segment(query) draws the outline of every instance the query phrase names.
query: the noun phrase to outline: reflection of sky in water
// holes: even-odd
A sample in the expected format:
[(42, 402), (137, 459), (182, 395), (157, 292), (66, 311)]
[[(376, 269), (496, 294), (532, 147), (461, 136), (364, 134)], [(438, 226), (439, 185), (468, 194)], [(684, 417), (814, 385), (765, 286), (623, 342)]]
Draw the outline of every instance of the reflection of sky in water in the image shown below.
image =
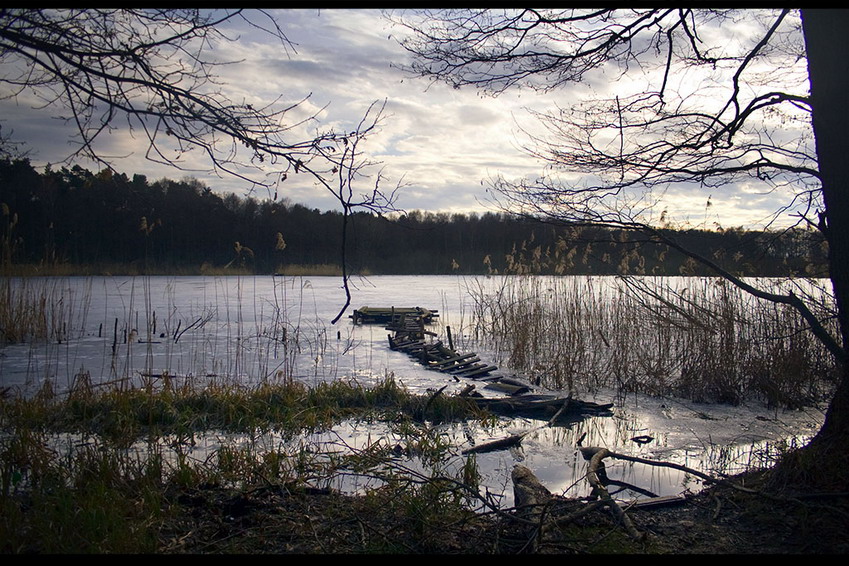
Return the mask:
[[(766, 429), (732, 446), (717, 444), (708, 450), (697, 449), (692, 445), (680, 447), (669, 443), (670, 436), (644, 427), (644, 422), (635, 414), (620, 415), (619, 411), (615, 417), (591, 417), (564, 427), (543, 427), (544, 422), (521, 419), (501, 419), (499, 424), (485, 428), (477, 424), (463, 423), (431, 425), (450, 446), (448, 459), (440, 463), (442, 474), (457, 477), (468, 455), (462, 455), (463, 450), (514, 434), (536, 429), (525, 437), (519, 447), (475, 454), (475, 460), (481, 476), (480, 493), (503, 507), (513, 506), (511, 471), (517, 463), (528, 467), (551, 492), (569, 497), (584, 497), (591, 491), (585, 479), (587, 464), (576, 445), (579, 438), (583, 437), (583, 446), (603, 446), (615, 452), (652, 460), (673, 462), (711, 474), (735, 473), (759, 464), (758, 454), (769, 449), (769, 443), (759, 437)], [(409, 455), (405, 449), (409, 438), (388, 424), (375, 422), (343, 422), (330, 431), (286, 438), (273, 433), (251, 436), (212, 433), (196, 437), (192, 443), (175, 443), (164, 449), (166, 459), (177, 449), (196, 462), (214, 461), (215, 451), (224, 446), (248, 446), (260, 457), (264, 452), (275, 451), (292, 456), (297, 455), (310, 461), (326, 460), (328, 454), (343, 454), (363, 451), (370, 447), (399, 447), (398, 456), (394, 461), (400, 468), (421, 472), (425, 478), (432, 472), (414, 454)], [(608, 478), (631, 484), (660, 496), (700, 491), (701, 480), (678, 470), (607, 458), (605, 462)], [(360, 493), (380, 485), (380, 481), (370, 476), (344, 470), (330, 478), (308, 480), (313, 487), (330, 487), (348, 493)], [(647, 496), (628, 490), (619, 492), (611, 485), (613, 495), (624, 501)], [(630, 440), (636, 433), (653, 436), (654, 440), (641, 446)], [(780, 427), (790, 428), (790, 423), (774, 421), (769, 430), (777, 434)], [(735, 416), (726, 415), (731, 428), (740, 426), (741, 421)], [(142, 456), (148, 452), (148, 446), (141, 441), (135, 447)], [(794, 426), (802, 430), (805, 419), (800, 419)]]
[[(252, 382), (286, 376), (309, 383), (342, 378), (351, 379), (368, 386), (390, 374), (415, 393), (447, 386), (446, 395), (465, 385), (442, 373), (427, 371), (404, 354), (388, 349), (386, 329), (378, 325), (353, 326), (346, 315), (360, 306), (421, 306), (438, 310), (441, 318), (432, 329), (442, 337), (450, 325), (458, 350), (476, 350), (485, 362), (494, 358), (469, 339), (472, 308), (466, 285), (497, 285), (497, 279), (444, 276), (382, 276), (352, 280), (352, 304), (338, 324), (330, 324), (345, 301), (339, 277), (296, 278), (256, 277), (43, 278), (26, 283), (62, 299), (65, 336), (61, 343), (4, 345), (0, 351), (0, 386), (33, 391), (47, 376), (62, 391), (80, 371), (89, 372), (94, 383), (166, 372), (181, 379)], [(575, 445), (584, 432), (583, 446), (601, 446), (625, 454), (670, 461), (712, 473), (740, 471), (735, 465), (757, 464), (760, 453), (774, 449), (776, 440), (815, 433), (823, 417), (817, 412), (768, 411), (762, 408), (687, 404), (677, 401), (632, 396), (616, 406), (615, 417), (589, 418), (568, 427), (539, 429), (525, 437), (520, 448), (475, 455), (488, 491), (512, 499), (510, 472), (517, 462), (529, 467), (551, 491), (574, 496), (586, 494), (586, 464)], [(608, 459), (607, 475), (662, 495), (673, 495), (701, 484), (679, 471)], [(507, 420), (497, 430), (474, 430), (457, 425), (443, 427), (457, 448), (449, 466), (462, 465), (461, 449), (541, 426), (540, 421)], [(373, 441), (398, 442), (384, 425), (347, 424), (324, 436), (296, 441), (360, 448)], [(216, 449), (216, 437), (209, 437), (193, 449), (198, 454)], [(362, 488), (363, 477), (345, 476), (344, 489)], [(644, 434), (654, 439), (641, 447), (630, 439)], [(586, 401), (609, 402), (617, 398), (600, 393)], [(135, 330), (135, 340), (124, 338)]]

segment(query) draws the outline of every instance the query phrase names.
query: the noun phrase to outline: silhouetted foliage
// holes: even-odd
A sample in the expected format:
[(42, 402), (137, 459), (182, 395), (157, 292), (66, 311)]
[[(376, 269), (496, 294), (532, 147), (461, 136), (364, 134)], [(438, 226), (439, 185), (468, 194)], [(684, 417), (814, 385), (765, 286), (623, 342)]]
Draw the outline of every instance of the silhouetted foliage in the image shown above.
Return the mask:
[[(78, 166), (38, 172), (25, 160), (1, 160), (0, 165), (0, 202), (4, 203), (1, 232), (5, 263), (126, 264), (148, 272), (198, 269), (201, 264), (244, 267), (259, 273), (275, 273), (281, 265), (319, 265), (340, 263), (342, 212), (321, 211), (283, 200), (259, 200), (251, 196), (221, 195), (195, 178), (150, 181), (143, 175), (116, 174), (107, 169), (95, 174)], [(511, 273), (688, 275), (708, 273), (674, 250), (651, 244), (634, 231), (605, 228), (553, 225), (491, 212), (467, 215), (416, 211), (386, 216), (360, 211), (349, 213), (348, 267), (354, 272), (408, 274), (507, 274)], [(694, 229), (674, 232), (676, 240), (740, 275), (822, 275), (826, 251), (819, 232), (804, 229), (772, 233), (733, 229), (713, 231)]]

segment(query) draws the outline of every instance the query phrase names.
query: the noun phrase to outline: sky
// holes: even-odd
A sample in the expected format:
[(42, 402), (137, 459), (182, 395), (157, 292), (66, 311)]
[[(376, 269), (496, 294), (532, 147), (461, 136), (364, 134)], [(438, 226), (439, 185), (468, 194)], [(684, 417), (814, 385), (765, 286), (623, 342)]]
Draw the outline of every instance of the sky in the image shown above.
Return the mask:
[[(233, 31), (239, 40), (217, 44), (214, 54), (219, 60), (240, 62), (218, 70), (223, 90), (234, 101), (246, 100), (258, 105), (272, 100), (295, 101), (308, 97), (291, 116), (315, 114), (319, 122), (309, 122), (308, 128), (348, 130), (357, 124), (372, 103), (386, 103), (379, 131), (363, 148), (381, 167), (385, 186), (401, 185), (396, 204), (399, 209), (466, 213), (496, 210), (488, 181), (499, 175), (509, 179), (538, 176), (543, 166), (521, 148), (528, 141), (520, 131), (537, 128), (528, 110), (546, 110), (571, 96), (563, 89), (546, 95), (520, 90), (509, 91), (497, 97), (486, 96), (470, 88), (456, 89), (409, 75), (402, 68), (410, 56), (398, 43), (405, 30), (393, 25), (380, 10), (297, 9), (273, 11), (291, 46), (287, 47), (254, 30), (242, 28)], [(709, 208), (703, 194), (672, 187), (661, 206), (675, 210), (678, 219), (707, 226), (715, 218), (727, 226), (748, 225), (767, 217), (780, 201), (749, 186), (741, 185), (712, 196)], [(24, 96), (0, 101), (0, 122), (4, 133), (12, 132), (15, 139), (27, 142), (32, 164), (58, 163), (73, 150), (65, 134), (68, 126)], [(146, 174), (149, 179), (182, 178), (186, 173), (146, 161), (140, 144), (124, 128), (110, 134), (107, 147), (110, 154), (124, 156), (113, 161), (118, 172)], [(279, 196), (321, 210), (338, 209), (334, 198), (303, 175), (290, 177), (279, 189)], [(205, 162), (189, 163), (193, 175), (221, 194), (232, 191), (243, 195), (248, 186), (237, 178), (207, 175)], [(271, 196), (261, 189), (254, 194), (258, 199)], [(82, 162), (83, 166), (97, 170), (99, 166)]]

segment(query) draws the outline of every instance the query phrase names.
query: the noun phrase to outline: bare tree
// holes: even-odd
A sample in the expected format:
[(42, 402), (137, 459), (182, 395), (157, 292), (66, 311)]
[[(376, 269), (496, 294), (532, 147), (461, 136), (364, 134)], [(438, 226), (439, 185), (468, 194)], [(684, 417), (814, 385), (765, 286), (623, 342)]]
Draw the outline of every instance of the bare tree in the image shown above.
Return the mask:
[[(842, 11), (745, 10), (723, 11), (668, 8), (637, 10), (517, 10), (445, 11), (411, 14), (398, 21), (413, 33), (402, 44), (415, 56), (409, 71), (431, 80), (445, 81), (459, 89), (468, 85), (496, 96), (510, 88), (529, 88), (546, 92), (583, 93), (588, 96), (535, 116), (543, 126), (542, 134), (529, 134), (527, 149), (546, 166), (539, 178), (514, 180), (497, 177), (493, 184), (508, 211), (564, 223), (613, 226), (638, 230), (691, 256), (757, 297), (795, 306), (836, 359), (843, 375), (818, 436), (800, 454), (795, 471), (806, 461), (828, 459), (833, 465), (813, 476), (826, 485), (837, 477), (846, 479), (849, 430), (849, 312), (845, 305), (849, 292), (847, 224), (845, 141), (847, 106), (845, 102), (847, 63), (838, 54), (845, 53), (849, 14)], [(766, 194), (780, 195), (784, 200), (763, 223), (770, 228), (786, 217), (819, 231), (829, 246), (830, 274), (836, 300), (840, 335), (830, 333), (801, 298), (792, 293), (776, 294), (759, 289), (671, 241), (659, 228), (667, 219), (667, 212), (656, 207), (664, 190), (687, 185), (693, 191), (717, 192), (736, 182), (745, 182)]]
[[(14, 98), (29, 90), (42, 101), (44, 110), (59, 113), (74, 126), (76, 149), (67, 159), (88, 158), (111, 168), (115, 159), (98, 148), (97, 141), (116, 128), (125, 127), (146, 141), (146, 158), (178, 168), (186, 168), (185, 154), (201, 151), (214, 171), (246, 180), (252, 189), (258, 186), (274, 189), (292, 174), (305, 173), (335, 197), (347, 215), (351, 209), (360, 208), (378, 212), (392, 209), (395, 189), (385, 192), (377, 180), (361, 195), (354, 189), (355, 181), (362, 183), (376, 165), (362, 158), (362, 144), (378, 127), (383, 107), (373, 103), (353, 130), (342, 132), (328, 131), (306, 136), (302, 127), (315, 121), (315, 115), (294, 119), (294, 110), (305, 102), (275, 100), (262, 107), (228, 99), (215, 73), (219, 67), (230, 62), (217, 61), (211, 53), (214, 43), (237, 40), (224, 34), (225, 24), (240, 23), (279, 42), (282, 51), (292, 54), (292, 46), (272, 16), (261, 10), (135, 9), (0, 9), (0, 97)], [(1, 145), (7, 149), (15, 147), (8, 141)], [(346, 273), (343, 284), (349, 298)]]
[[(342, 206), (342, 230), (341, 259), (343, 284), (346, 300), (331, 323), (336, 324), (350, 304), (351, 299), (347, 255), (348, 234), (350, 214), (355, 210), (368, 210), (377, 214), (381, 214), (394, 208), (395, 195), (401, 186), (400, 182), (387, 191), (383, 189), (382, 184), (385, 179), (380, 164), (363, 157), (359, 146), (375, 129), (385, 106), (385, 101), (378, 107), (376, 103), (371, 106), (356, 130), (360, 134), (343, 142), (341, 150), (331, 146), (323, 150), (331, 153), (326, 157), (333, 161), (334, 165), (331, 171), (335, 176), (334, 184), (326, 186)], [(367, 182), (371, 190), (361, 193), (356, 187)]]

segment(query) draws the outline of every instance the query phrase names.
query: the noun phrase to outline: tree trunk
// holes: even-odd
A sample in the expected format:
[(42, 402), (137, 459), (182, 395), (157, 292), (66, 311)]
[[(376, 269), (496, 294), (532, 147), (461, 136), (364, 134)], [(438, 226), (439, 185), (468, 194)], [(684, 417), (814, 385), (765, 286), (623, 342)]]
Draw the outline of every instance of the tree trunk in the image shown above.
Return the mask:
[(816, 482), (823, 487), (846, 480), (849, 449), (849, 365), (845, 356), (849, 348), (849, 286), (849, 177), (849, 168), (846, 161), (849, 154), (849, 56), (849, 10), (802, 10), (803, 30), (806, 44), (811, 96), (812, 118), (824, 202), (825, 235), (829, 245), (830, 274), (836, 301), (843, 354), (839, 360), (841, 379), (827, 411), (823, 427), (806, 449), (800, 459), (808, 461), (807, 470), (822, 470), (815, 474)]

